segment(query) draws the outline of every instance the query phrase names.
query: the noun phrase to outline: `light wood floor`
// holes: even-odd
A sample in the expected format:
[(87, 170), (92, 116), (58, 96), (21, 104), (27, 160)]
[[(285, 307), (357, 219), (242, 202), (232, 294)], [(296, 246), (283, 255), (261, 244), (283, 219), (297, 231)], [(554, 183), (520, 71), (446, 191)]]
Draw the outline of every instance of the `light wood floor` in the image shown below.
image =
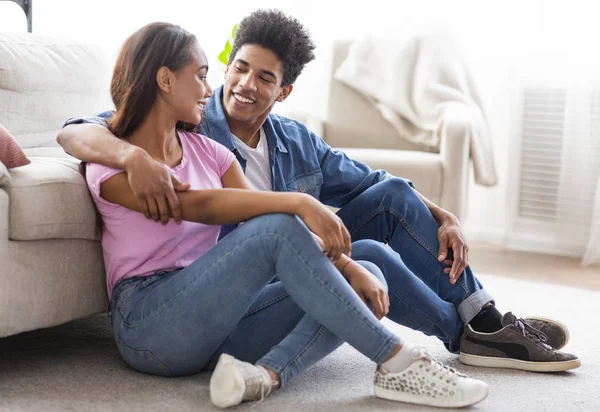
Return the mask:
[(600, 290), (600, 266), (594, 266), (582, 267), (579, 259), (534, 253), (506, 250), (499, 247), (482, 244), (470, 244), (469, 263), (476, 273), (483, 273), (522, 279), (532, 281), (547, 282), (575, 287)]

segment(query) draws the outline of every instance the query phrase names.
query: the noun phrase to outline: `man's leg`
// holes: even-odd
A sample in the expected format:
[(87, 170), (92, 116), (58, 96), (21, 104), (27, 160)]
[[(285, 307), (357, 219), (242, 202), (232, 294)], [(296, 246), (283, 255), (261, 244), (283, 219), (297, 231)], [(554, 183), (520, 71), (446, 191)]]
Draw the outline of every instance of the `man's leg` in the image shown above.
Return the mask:
[[(458, 312), (463, 322), (479, 332), (490, 333), (500, 330), (513, 319), (509, 316), (505, 320), (493, 304), (493, 298), (482, 286), (469, 267), (464, 270), (457, 282), (453, 286), (449, 281), (449, 277), (444, 271), (445, 265), (437, 260), (439, 245), (437, 234), (439, 226), (427, 207), (412, 188), (402, 179), (392, 178), (370, 188), (343, 207), (338, 213), (351, 233), (353, 240), (372, 239), (387, 243), (394, 251), (398, 252), (408, 269), (425, 283), (442, 299), (453, 304)], [(559, 322), (548, 319), (541, 321), (527, 318), (522, 321), (545, 330), (544, 340), (553, 348), (560, 349), (565, 345), (568, 339), (568, 330)]]
[(352, 256), (356, 259), (362, 259), (373, 263), (380, 269), (387, 285), (390, 302), (389, 312), (386, 317), (398, 324), (420, 331), (429, 336), (437, 336), (451, 352), (458, 352), (460, 345), (460, 340), (463, 330), (463, 323), (455, 307), (452, 303), (444, 301), (408, 269), (398, 254), (382, 243), (374, 240), (360, 240), (352, 243)]
[(442, 299), (454, 305), (464, 323), (469, 323), (481, 310), (486, 305), (494, 300), (482, 286), (468, 266), (454, 285), (450, 284), (448, 275), (444, 273), (445, 265), (437, 260), (439, 245), (437, 235), (439, 226), (427, 207), (409, 185), (402, 179), (392, 178), (371, 187), (342, 208), (338, 214), (347, 227), (354, 241), (362, 239), (371, 239), (386, 243), (401, 256), (402, 260), (408, 269), (420, 279)]

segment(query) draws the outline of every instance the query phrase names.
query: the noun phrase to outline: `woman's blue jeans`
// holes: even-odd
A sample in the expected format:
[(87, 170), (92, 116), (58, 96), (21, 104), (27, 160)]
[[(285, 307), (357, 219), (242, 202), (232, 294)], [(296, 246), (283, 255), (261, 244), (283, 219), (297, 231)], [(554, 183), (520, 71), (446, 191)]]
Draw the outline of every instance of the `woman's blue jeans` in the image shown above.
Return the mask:
[[(258, 363), (279, 373), (283, 385), (299, 372), (330, 353), (343, 342), (347, 342), (375, 363), (381, 363), (400, 344), (400, 339), (381, 324), (324, 254), (305, 225), (297, 217), (273, 213), (250, 220), (230, 234), (189, 266), (177, 271), (127, 279), (119, 283), (113, 292), (111, 303), (113, 327), (118, 348), (125, 361), (135, 369), (146, 373), (168, 376), (193, 374), (213, 366), (220, 353), (227, 352), (240, 359)], [(365, 263), (369, 269), (381, 276), (376, 267)], [(276, 276), (280, 282), (270, 283)]]

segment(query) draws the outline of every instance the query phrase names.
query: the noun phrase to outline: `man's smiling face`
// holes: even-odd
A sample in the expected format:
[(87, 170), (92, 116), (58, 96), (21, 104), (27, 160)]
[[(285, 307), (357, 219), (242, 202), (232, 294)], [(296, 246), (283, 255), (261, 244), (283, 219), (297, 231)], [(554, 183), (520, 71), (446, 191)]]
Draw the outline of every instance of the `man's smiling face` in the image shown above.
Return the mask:
[(272, 51), (254, 44), (246, 44), (239, 49), (233, 62), (228, 66), (225, 76), (225, 81), (223, 95), (223, 107), (227, 114), (236, 121), (252, 123), (256, 121), (263, 123), (277, 101), (282, 101), (291, 93), (292, 85), (281, 87), (284, 71), (284, 64)]

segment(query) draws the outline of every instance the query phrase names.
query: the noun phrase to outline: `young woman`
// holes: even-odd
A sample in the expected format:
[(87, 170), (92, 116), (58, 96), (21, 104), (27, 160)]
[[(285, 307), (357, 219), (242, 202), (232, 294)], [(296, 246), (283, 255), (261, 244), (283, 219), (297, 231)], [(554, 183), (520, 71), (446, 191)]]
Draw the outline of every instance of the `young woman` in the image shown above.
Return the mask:
[[(111, 91), (116, 110), (109, 129), (164, 164), (178, 180), (191, 183), (191, 190), (178, 194), (184, 222), (159, 225), (145, 218), (124, 171), (93, 163), (87, 165), (86, 180), (103, 222), (103, 245), (112, 320), (116, 343), (125, 361), (138, 371), (165, 376), (188, 375), (215, 367), (210, 386), (212, 402), (224, 408), (248, 400), (261, 399), (346, 341), (379, 366), (375, 376), (375, 395), (387, 399), (439, 406), (465, 406), (479, 402), (487, 396), (487, 386), (429, 358), (425, 352), (412, 347), (384, 327), (377, 318), (386, 315), (389, 304), (377, 266), (364, 261), (360, 266), (350, 259), (350, 236), (338, 217), (313, 198), (300, 193), (257, 192), (251, 189), (232, 153), (208, 138), (185, 131), (186, 126), (200, 123), (205, 101), (213, 93), (206, 81), (208, 62), (195, 37), (177, 26), (165, 23), (152, 23), (135, 32), (124, 44), (114, 69)], [(217, 244), (220, 224), (246, 222)], [(355, 245), (360, 251), (381, 245), (365, 240)], [(362, 302), (368, 300), (375, 314)]]

